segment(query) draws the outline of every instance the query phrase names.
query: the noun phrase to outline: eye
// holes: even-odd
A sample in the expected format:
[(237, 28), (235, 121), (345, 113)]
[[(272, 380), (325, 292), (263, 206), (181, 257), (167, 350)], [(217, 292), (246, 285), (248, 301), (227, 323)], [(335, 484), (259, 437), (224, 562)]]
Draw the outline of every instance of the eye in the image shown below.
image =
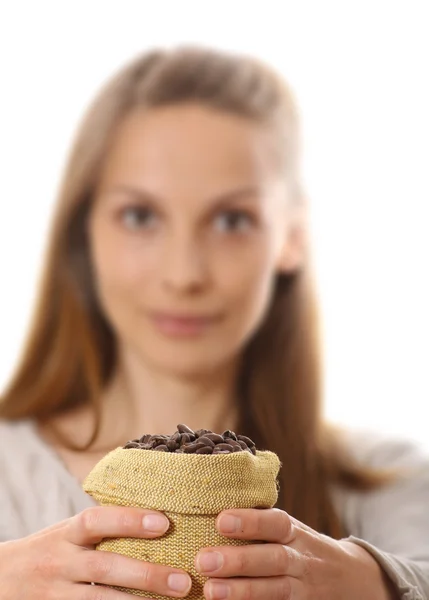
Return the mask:
[(254, 219), (249, 213), (239, 210), (227, 210), (229, 211), (224, 211), (216, 216), (215, 221), (215, 226), (218, 231), (229, 233), (246, 231), (254, 225)]
[(120, 214), (120, 218), (126, 228), (131, 230), (146, 229), (152, 229), (156, 224), (158, 217), (154, 210), (148, 206), (128, 206), (121, 210)]

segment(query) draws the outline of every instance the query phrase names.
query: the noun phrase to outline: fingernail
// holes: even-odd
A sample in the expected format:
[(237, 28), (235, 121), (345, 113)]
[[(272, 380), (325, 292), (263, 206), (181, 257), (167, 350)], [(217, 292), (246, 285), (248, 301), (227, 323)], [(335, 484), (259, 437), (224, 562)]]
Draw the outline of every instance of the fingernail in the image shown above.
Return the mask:
[(168, 587), (173, 591), (179, 592), (183, 592), (189, 589), (191, 584), (190, 579), (187, 575), (178, 573), (173, 573), (168, 576)]
[(147, 515), (143, 517), (142, 525), (144, 529), (149, 532), (158, 533), (165, 532), (168, 527), (168, 520), (164, 517), (160, 515)]
[(233, 533), (237, 531), (241, 528), (241, 520), (238, 518), (231, 515), (222, 515), (219, 521), (219, 529), (225, 533)]
[(212, 581), (209, 586), (209, 592), (210, 600), (223, 600), (229, 597), (229, 587), (225, 584), (220, 582), (216, 582)]
[(206, 572), (210, 572), (218, 570), (223, 564), (223, 555), (218, 552), (205, 552), (198, 555), (197, 562), (197, 566), (199, 571)]

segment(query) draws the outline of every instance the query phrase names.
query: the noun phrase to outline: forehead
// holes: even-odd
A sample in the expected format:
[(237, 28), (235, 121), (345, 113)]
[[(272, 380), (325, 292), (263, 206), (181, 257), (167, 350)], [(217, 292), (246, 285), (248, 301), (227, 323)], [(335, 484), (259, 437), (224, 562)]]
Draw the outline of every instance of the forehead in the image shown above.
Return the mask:
[(265, 126), (249, 119), (199, 105), (189, 104), (147, 109), (139, 109), (129, 113), (117, 128), (104, 162), (101, 179), (107, 181), (122, 179), (137, 179), (142, 182), (165, 186), (191, 183), (195, 186), (218, 182), (222, 183), (253, 180), (257, 182), (272, 177), (274, 173), (278, 176), (275, 157), (275, 134)]

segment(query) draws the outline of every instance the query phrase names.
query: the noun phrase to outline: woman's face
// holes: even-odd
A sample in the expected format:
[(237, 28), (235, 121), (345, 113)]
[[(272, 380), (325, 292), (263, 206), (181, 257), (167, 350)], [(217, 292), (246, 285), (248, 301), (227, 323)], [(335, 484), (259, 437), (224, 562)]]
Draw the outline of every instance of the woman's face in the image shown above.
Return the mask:
[(131, 112), (118, 128), (104, 163), (95, 196), (89, 223), (92, 258), (100, 304), (119, 341), (120, 347), (152, 366), (179, 374), (193, 376), (220, 367), (235, 359), (265, 316), (272, 294), (274, 280), (288, 253), (288, 219), (286, 187), (276, 163), (272, 134), (252, 121), (197, 105), (181, 105)]

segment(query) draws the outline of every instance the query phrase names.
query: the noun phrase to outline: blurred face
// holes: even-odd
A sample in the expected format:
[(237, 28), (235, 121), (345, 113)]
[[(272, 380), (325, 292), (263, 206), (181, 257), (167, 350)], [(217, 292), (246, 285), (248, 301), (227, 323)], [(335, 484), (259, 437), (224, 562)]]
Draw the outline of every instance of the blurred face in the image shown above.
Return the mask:
[(104, 162), (89, 223), (89, 232), (97, 289), (102, 308), (118, 338), (120, 346), (151, 365), (178, 374), (200, 374), (234, 360), (263, 320), (271, 298), (275, 276), (284, 263), (288, 250), (287, 238), (288, 220), (286, 189), (276, 164), (272, 134), (252, 121), (195, 105), (181, 105), (133, 112), (121, 123)]

